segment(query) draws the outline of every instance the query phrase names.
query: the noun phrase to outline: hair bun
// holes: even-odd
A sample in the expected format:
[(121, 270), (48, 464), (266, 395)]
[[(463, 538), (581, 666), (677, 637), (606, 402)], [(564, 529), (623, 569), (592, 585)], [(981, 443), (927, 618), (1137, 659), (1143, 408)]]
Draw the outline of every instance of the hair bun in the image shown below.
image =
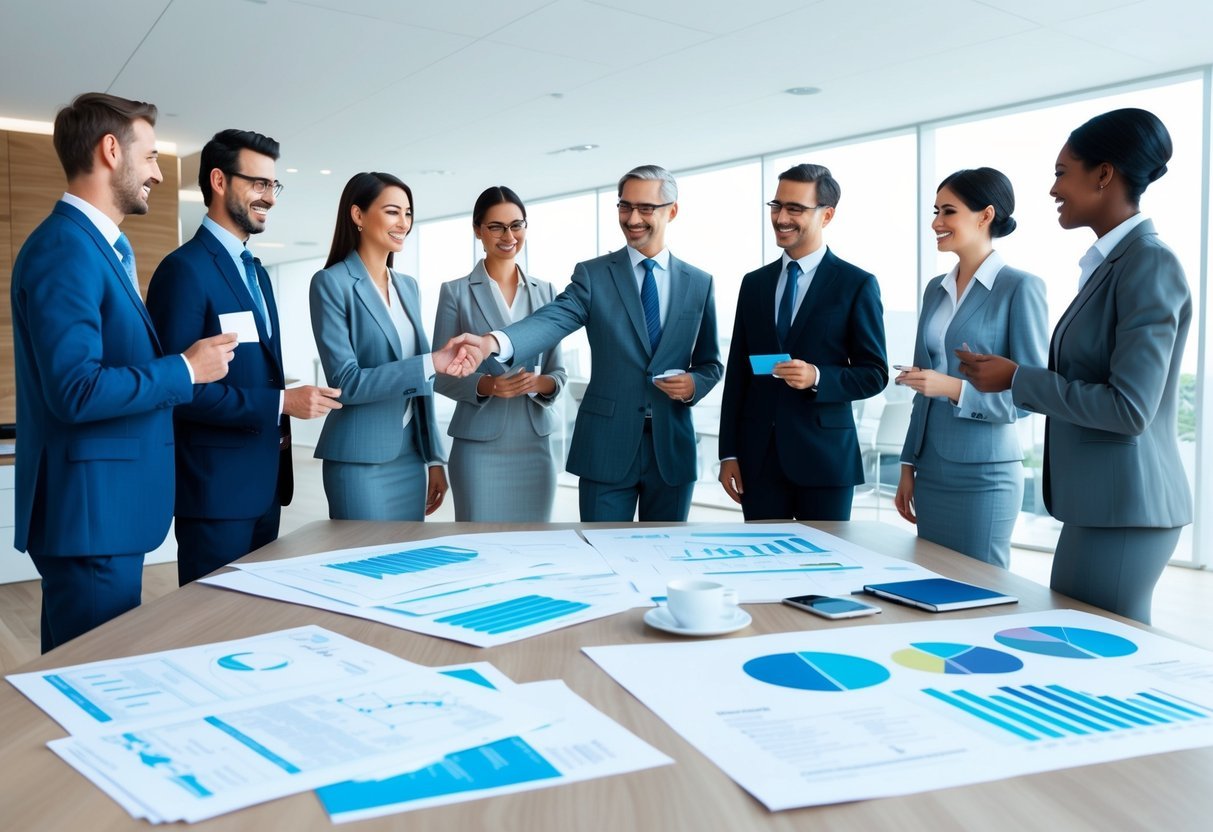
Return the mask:
[(1013, 232), (1017, 227), (1017, 220), (1010, 216), (996, 218), (991, 224), (991, 236), (995, 238), (1005, 237)]
[(1148, 181), (1153, 182), (1157, 180), (1167, 173), (1168, 169), (1167, 165), (1164, 163), (1150, 172)]

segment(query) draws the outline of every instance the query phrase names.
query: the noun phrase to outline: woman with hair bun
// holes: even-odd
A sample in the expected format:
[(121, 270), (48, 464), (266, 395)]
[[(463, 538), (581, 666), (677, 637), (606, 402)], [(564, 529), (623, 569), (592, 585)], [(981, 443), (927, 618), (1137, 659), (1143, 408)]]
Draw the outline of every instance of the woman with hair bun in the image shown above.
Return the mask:
[(1047, 317), (1044, 283), (1040, 278), (1007, 265), (992, 243), (1015, 229), (1013, 188), (1002, 172), (985, 167), (953, 173), (938, 186), (933, 224), (938, 250), (957, 254), (958, 262), (949, 273), (932, 278), (924, 293), (915, 344), (914, 363), (894, 380), (915, 390), (910, 424), (901, 457), (902, 472), (894, 503), (901, 517), (917, 525), (919, 537), (1004, 568), (1009, 565), (1010, 537), (1021, 505), (1023, 489), (1023, 456), (1014, 423), (1019, 413), (1009, 393), (981, 393), (961, 378), (956, 349), (962, 347), (1012, 356), (1018, 363), (1043, 363)]
[(1055, 553), (1050, 585), (1055, 591), (1124, 616), (1149, 624), (1153, 589), (1192, 515), (1190, 492), (1177, 445), (1178, 378), (1191, 318), (1191, 294), (1177, 257), (1159, 239), (1152, 223), (1140, 213), (1139, 200), (1148, 185), (1163, 175), (1172, 152), (1171, 138), (1162, 122), (1149, 111), (1131, 108), (1100, 114), (1073, 131), (1057, 157), (1052, 195), (1058, 204), (1059, 223), (1065, 229), (1090, 228), (1098, 237), (1080, 261), (1079, 292), (1054, 329), (1047, 369), (1035, 362), (1023, 364), (981, 348), (958, 353), (966, 376), (977, 389), (1010, 391), (1017, 406), (1047, 415), (1043, 496), (1050, 513), (1064, 523)]
[[(503, 376), (476, 372), (464, 378), (439, 378), (434, 389), (458, 402), (448, 432), (453, 439), (450, 457), (450, 477), (457, 521), (508, 522), (549, 522), (556, 489), (556, 464), (550, 440), (558, 421), (553, 406), (567, 381), (559, 344), (546, 353), (515, 363), (521, 370)], [(471, 228), (485, 254), (469, 275), (442, 284), (434, 334), (438, 341), (466, 332), (486, 332), (503, 329), (551, 302), (555, 294), (552, 284), (525, 274), (517, 262), (526, 238), (526, 209), (520, 197), (507, 186), (493, 186), (481, 193), (473, 208)]]

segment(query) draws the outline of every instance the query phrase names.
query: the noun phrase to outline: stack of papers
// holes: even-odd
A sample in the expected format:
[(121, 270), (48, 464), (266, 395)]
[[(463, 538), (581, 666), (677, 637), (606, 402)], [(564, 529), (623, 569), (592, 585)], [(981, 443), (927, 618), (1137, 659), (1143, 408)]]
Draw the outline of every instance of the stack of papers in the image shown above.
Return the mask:
[[(135, 817), (155, 822), (196, 821), (308, 789), (326, 787), (324, 803), (336, 819), (348, 819), (621, 773), (672, 762), (587, 705), (559, 682), (519, 686), (485, 663), (438, 669), (422, 667), (314, 626), (245, 639), (9, 677), (10, 682), (73, 734), (49, 743), (50, 748)], [(606, 753), (577, 756), (575, 749), (597, 746)], [(496, 765), (476, 765), (490, 758)]]
[(401, 628), (484, 647), (507, 643), (649, 604), (628, 581), (607, 568), (600, 556), (572, 530), (448, 536), (411, 543), (343, 550), (284, 560), (238, 565), (240, 570), (204, 578), (207, 584), (365, 618)]
[(775, 602), (787, 596), (808, 594), (845, 595), (869, 583), (937, 577), (933, 573), (911, 562), (878, 554), (808, 526), (793, 524), (721, 524), (639, 529), (635, 527), (584, 531), (585, 540), (572, 530), (445, 536), (417, 542), (335, 551), (288, 559), (237, 565), (239, 570), (204, 578), (201, 583), (374, 620), (400, 628), (484, 647), (511, 642), (664, 600), (666, 583), (677, 578), (706, 578), (735, 588), (742, 603)]

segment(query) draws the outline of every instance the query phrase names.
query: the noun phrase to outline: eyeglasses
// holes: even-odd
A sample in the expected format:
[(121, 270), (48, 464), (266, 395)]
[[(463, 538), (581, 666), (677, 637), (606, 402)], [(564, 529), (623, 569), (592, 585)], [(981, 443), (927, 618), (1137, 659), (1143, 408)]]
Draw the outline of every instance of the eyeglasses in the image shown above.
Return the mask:
[(770, 208), (772, 214), (777, 214), (781, 211), (786, 211), (790, 217), (800, 217), (804, 212), (829, 207), (821, 205), (809, 206), (791, 202), (785, 203), (777, 200), (773, 200), (765, 204)]
[(229, 175), (245, 180), (251, 183), (251, 189), (255, 195), (260, 196), (264, 195), (267, 189), (272, 189), (276, 198), (282, 191), (283, 187), (282, 183), (277, 180), (271, 180), (264, 178), (250, 176), (236, 172), (230, 172)]
[(675, 203), (670, 202), (659, 204), (653, 204), (643, 203), (635, 204), (622, 200), (617, 203), (618, 212), (622, 216), (628, 216), (634, 211), (638, 212), (643, 216), (651, 216), (657, 209), (667, 207)]
[(483, 225), (482, 228), (491, 236), (495, 238), (499, 238), (503, 236), (507, 230), (516, 236), (522, 233), (527, 227), (527, 223), (524, 219), (520, 221), (516, 221), (508, 225), (494, 222)]

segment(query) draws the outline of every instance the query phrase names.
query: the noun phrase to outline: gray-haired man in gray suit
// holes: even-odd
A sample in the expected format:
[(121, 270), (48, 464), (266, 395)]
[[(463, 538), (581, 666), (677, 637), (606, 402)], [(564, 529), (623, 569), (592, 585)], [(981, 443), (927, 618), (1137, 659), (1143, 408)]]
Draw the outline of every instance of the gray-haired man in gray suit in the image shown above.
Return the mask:
[(665, 227), (678, 213), (675, 177), (659, 166), (647, 165), (630, 170), (618, 183), (618, 218), (628, 246), (620, 250), (576, 265), (570, 285), (556, 298), (524, 320), (486, 336), (483, 348), (507, 366), (552, 349), (564, 337), (585, 326), (591, 347), (592, 367), (590, 382), (580, 406), (566, 469), (578, 477), (581, 521), (631, 521), (639, 510), (639, 520), (685, 522), (697, 473), (696, 439), (689, 409), (712, 389), (721, 376), (712, 276), (672, 256), (665, 247)]

